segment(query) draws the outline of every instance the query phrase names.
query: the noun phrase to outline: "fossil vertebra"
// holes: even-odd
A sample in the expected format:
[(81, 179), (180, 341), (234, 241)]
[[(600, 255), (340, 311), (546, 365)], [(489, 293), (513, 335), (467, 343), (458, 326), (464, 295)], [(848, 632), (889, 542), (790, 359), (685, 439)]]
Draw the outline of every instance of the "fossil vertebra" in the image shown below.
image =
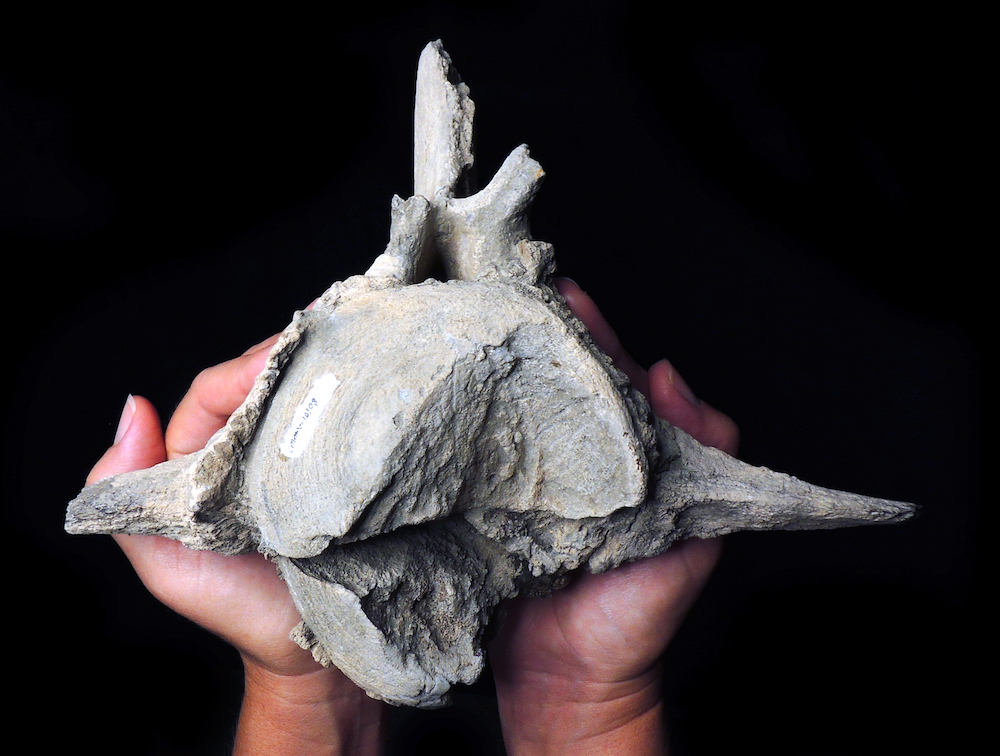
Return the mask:
[[(786, 475), (746, 465), (655, 418), (645, 400), (601, 351), (552, 285), (553, 248), (529, 237), (526, 212), (544, 174), (523, 145), (514, 151), (484, 190), (461, 197), (472, 162), (473, 103), (438, 41), (421, 54), (417, 83), (414, 197), (393, 199), (390, 243), (366, 273), (334, 284), (309, 311), (298, 312), (275, 345), (248, 398), (203, 451), (146, 470), (114, 476), (86, 488), (69, 506), (65, 528), (71, 533), (159, 533), (194, 547), (232, 554), (260, 550), (275, 561), (304, 620), (292, 636), (324, 663), (337, 665), (371, 695), (394, 703), (430, 707), (444, 704), (451, 684), (476, 680), (483, 666), (482, 635), (504, 597), (555, 590), (573, 569), (599, 571), (662, 552), (680, 537), (712, 537), (738, 530), (827, 528), (907, 519), (915, 506), (819, 488)], [(448, 281), (424, 280), (433, 259), (441, 259)]]

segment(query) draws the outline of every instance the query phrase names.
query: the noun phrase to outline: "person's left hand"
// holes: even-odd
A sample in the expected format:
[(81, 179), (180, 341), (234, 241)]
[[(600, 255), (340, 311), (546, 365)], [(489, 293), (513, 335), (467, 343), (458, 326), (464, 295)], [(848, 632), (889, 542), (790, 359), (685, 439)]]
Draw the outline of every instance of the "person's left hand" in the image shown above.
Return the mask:
[[(629, 564), (599, 575), (582, 573), (568, 586), (544, 598), (518, 598), (508, 602), (508, 616), (489, 648), (508, 754), (544, 753), (549, 754), (665, 753), (665, 733), (662, 715), (660, 658), (719, 558), (720, 540), (691, 540), (677, 543), (661, 555)], [(634, 386), (647, 395), (655, 414), (702, 441), (735, 455), (739, 432), (730, 418), (696, 398), (666, 359), (645, 371), (632, 360), (592, 300), (572, 282), (560, 281), (558, 285), (574, 313), (585, 323), (598, 344), (630, 378)]]

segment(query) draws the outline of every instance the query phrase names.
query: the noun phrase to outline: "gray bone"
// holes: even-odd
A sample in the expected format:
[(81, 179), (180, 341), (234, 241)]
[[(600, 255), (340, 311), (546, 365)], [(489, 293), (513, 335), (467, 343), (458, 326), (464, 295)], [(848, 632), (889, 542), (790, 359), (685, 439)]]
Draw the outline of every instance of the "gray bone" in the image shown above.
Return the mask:
[[(709, 538), (738, 530), (816, 529), (905, 520), (916, 511), (908, 504), (819, 488), (783, 474), (745, 464), (654, 418), (648, 404), (596, 345), (552, 286), (553, 248), (530, 238), (526, 214), (544, 173), (523, 145), (515, 150), (485, 189), (467, 196), (474, 105), (439, 42), (432, 42), (421, 54), (417, 80), (414, 197), (393, 200), (390, 242), (365, 275), (335, 283), (310, 311), (298, 312), (277, 343), (246, 401), (201, 452), (142, 471), (115, 476), (85, 488), (67, 509), (67, 532), (160, 534), (195, 548), (234, 554), (258, 549), (275, 561), (304, 619), (292, 637), (324, 664), (335, 664), (374, 698), (428, 708), (447, 704), (450, 685), (475, 681), (484, 666), (482, 638), (501, 601), (522, 593), (542, 594), (558, 588), (574, 568), (598, 572), (662, 552), (681, 537)], [(442, 259), (449, 281), (422, 280), (435, 254)]]

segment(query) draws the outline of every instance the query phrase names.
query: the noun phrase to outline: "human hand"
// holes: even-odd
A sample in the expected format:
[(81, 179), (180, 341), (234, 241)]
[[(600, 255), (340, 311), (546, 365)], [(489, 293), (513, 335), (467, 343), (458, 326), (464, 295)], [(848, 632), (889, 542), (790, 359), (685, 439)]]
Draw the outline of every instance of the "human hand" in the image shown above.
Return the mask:
[[(543, 730), (571, 749), (581, 742), (609, 744), (608, 736), (637, 742), (637, 725), (648, 734), (659, 724), (657, 660), (715, 562), (718, 544), (698, 541), (677, 545), (663, 556), (630, 565), (601, 576), (583, 575), (575, 584), (549, 598), (515, 602), (509, 621), (491, 650), (510, 753)], [(247, 687), (237, 740), (237, 753), (286, 753), (305, 748), (313, 754), (332, 742), (358, 753), (377, 748), (384, 710), (335, 669), (324, 669), (287, 637), (299, 618), (285, 586), (260, 554), (231, 557), (188, 549), (169, 539), (145, 536), (115, 536), (148, 589), (165, 604), (233, 644), (240, 651), (247, 671)], [(147, 466), (199, 450), (245, 398), (272, 345), (272, 338), (236, 359), (202, 372), (176, 410), (163, 437), (154, 408), (140, 396), (129, 400), (115, 443), (94, 468), (87, 483), (109, 475)], [(649, 398), (656, 413), (705, 442), (735, 452), (736, 428), (725, 416), (694, 400), (666, 361), (644, 372), (625, 353), (591, 300), (573, 284), (563, 283), (561, 291), (601, 345)], [(525, 690), (534, 693), (545, 706), (532, 706)]]
[[(238, 648), (245, 666), (245, 691), (236, 740), (236, 754), (373, 753), (379, 752), (385, 705), (370, 698), (335, 668), (324, 668), (288, 637), (300, 618), (285, 584), (278, 577), (275, 566), (258, 553), (231, 557), (187, 548), (175, 541), (156, 536), (115, 535), (115, 539), (149, 591), (164, 604)], [(201, 449), (245, 399), (277, 336), (271, 338), (235, 359), (201, 372), (174, 412), (164, 437), (155, 408), (143, 397), (128, 397), (114, 444), (97, 463), (86, 480), (88, 484), (117, 473), (145, 468)]]
[[(626, 565), (600, 575), (580, 573), (570, 585), (544, 598), (518, 598), (508, 603), (508, 617), (489, 648), (508, 754), (654, 754), (666, 752), (661, 693), (661, 657), (718, 560), (721, 544), (719, 540), (689, 540), (676, 544), (661, 555)], [(735, 455), (739, 432), (731, 419), (697, 399), (666, 359), (645, 371), (632, 360), (592, 300), (574, 283), (560, 280), (557, 287), (601, 347), (648, 398), (655, 414), (707, 444)]]

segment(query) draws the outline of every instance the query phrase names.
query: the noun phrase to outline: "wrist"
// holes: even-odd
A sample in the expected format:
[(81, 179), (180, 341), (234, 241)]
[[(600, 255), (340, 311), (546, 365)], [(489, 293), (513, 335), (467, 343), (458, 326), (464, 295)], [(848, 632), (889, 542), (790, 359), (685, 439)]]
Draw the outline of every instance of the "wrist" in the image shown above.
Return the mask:
[(515, 683), (497, 680), (498, 702), (507, 751), (510, 756), (555, 756), (562, 753), (576, 756), (626, 754), (630, 756), (661, 756), (666, 753), (666, 732), (659, 674), (657, 670), (638, 679), (612, 683), (600, 683), (548, 678), (532, 680), (526, 678)]
[(299, 754), (368, 756), (379, 753), (382, 743), (385, 717), (384, 704), (369, 697), (335, 668), (319, 668), (300, 675), (282, 675), (269, 670), (244, 657), (245, 686), (234, 750), (234, 756)]

